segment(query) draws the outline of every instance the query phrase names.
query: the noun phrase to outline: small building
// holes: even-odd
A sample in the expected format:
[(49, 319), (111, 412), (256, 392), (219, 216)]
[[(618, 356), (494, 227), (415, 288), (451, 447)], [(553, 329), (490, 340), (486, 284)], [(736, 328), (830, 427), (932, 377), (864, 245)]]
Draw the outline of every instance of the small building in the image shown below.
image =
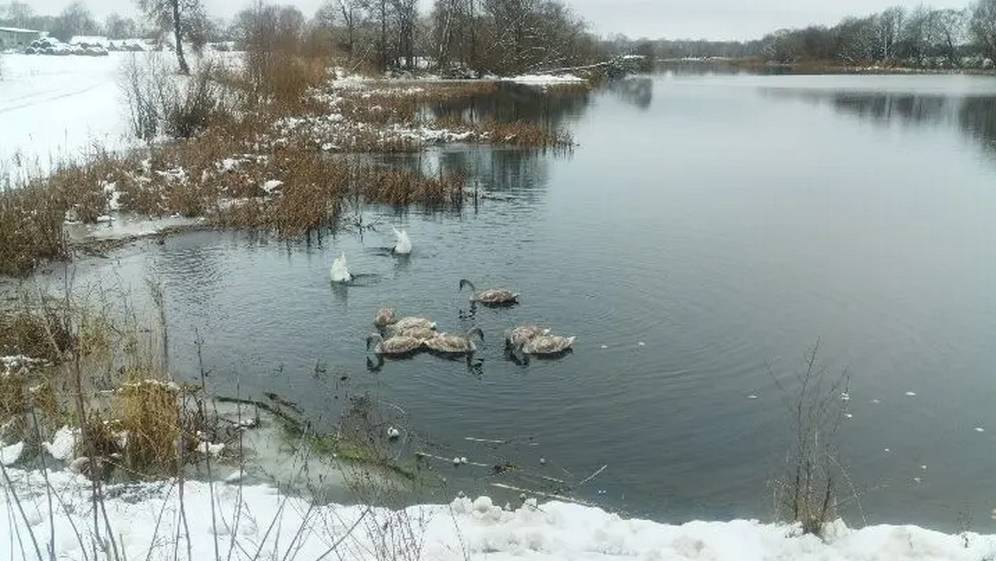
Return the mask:
[(31, 42), (46, 36), (48, 32), (26, 29), (7, 27), (0, 27), (0, 50), (20, 48), (26, 48)]

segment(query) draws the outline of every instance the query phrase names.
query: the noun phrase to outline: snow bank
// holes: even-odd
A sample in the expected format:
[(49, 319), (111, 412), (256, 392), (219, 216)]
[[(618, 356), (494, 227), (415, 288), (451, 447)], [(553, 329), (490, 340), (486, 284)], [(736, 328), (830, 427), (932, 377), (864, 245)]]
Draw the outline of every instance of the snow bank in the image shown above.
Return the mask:
[[(174, 64), (173, 56), (167, 53), (134, 53), (112, 52), (108, 57), (64, 57), (17, 54), (5, 55), (3, 59), (4, 70), (0, 85), (0, 173), (11, 173), (16, 180), (46, 174), (61, 162), (81, 160), (97, 147), (103, 150), (117, 151), (141, 144), (132, 134), (127, 122), (127, 111), (119, 84), (122, 65), (130, 57), (165, 57), (167, 64)], [(213, 53), (210, 60), (234, 68), (239, 60), (238, 53)]]
[(586, 80), (575, 75), (567, 74), (559, 75), (537, 74), (525, 74), (506, 79), (506, 81), (528, 85), (552, 85), (571, 84), (584, 83)]
[(50, 57), (15, 54), (4, 57), (4, 74), (0, 86), (0, 121), (3, 131), (3, 140), (0, 144), (0, 163), (18, 162), (28, 173), (45, 172), (60, 161), (78, 158), (96, 143), (113, 150), (128, 144), (128, 129), (117, 83), (123, 53), (104, 57)]
[[(762, 524), (752, 521), (702, 522), (674, 525), (626, 519), (599, 509), (560, 502), (538, 504), (531, 499), (513, 509), (498, 507), (488, 498), (460, 498), (447, 505), (416, 506), (397, 512), (360, 506), (325, 505), (312, 507), (304, 499), (287, 498), (268, 486), (246, 486), (240, 490), (235, 484), (215, 483), (216, 524), (212, 524), (211, 493), (206, 482), (186, 482), (184, 498), (194, 559), (213, 559), (215, 542), (225, 558), (235, 535), (235, 559), (247, 559), (260, 547), (262, 559), (283, 558), (288, 549), (298, 550), (295, 559), (318, 559), (342, 539), (329, 559), (364, 560), (401, 545), (392, 541), (407, 531), (422, 539), (421, 560), (486, 559), (490, 561), (614, 560), (810, 561), (977, 561), (996, 551), (996, 537), (971, 534), (947, 535), (915, 527), (877, 526), (855, 531), (840, 527), (828, 543), (811, 536), (800, 536), (794, 527)], [(107, 513), (123, 559), (146, 559), (152, 544), (151, 559), (172, 558), (171, 536), (181, 535), (176, 487), (166, 483), (149, 483), (108, 488)], [(55, 515), (55, 549), (60, 559), (83, 559), (83, 553), (65, 513), (69, 511), (82, 536), (90, 536), (92, 520), (86, 480), (66, 472), (50, 473), (51, 483), (67, 506)], [(41, 473), (10, 470), (28, 519), (40, 541), (48, 538), (47, 503)], [(10, 500), (0, 505), (0, 517), (17, 519), (23, 536), (24, 522)], [(9, 523), (0, 528), (0, 540), (11, 544), (13, 529)], [(241, 516), (235, 515), (241, 503)]]

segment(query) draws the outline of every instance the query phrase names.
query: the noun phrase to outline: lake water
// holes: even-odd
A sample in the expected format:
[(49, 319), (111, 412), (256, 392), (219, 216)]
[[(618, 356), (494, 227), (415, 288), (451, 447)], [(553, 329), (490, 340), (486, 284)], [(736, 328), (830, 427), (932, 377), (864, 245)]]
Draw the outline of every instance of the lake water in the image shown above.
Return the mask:
[[(851, 373), (849, 413), (841, 429), (842, 456), (868, 522), (918, 523), (940, 528), (996, 530), (990, 516), (996, 496), (996, 78), (944, 76), (759, 76), (670, 71), (627, 79), (599, 90), (546, 100), (519, 88), (468, 103), (462, 110), (507, 119), (530, 117), (570, 128), (579, 146), (570, 154), (452, 147), (419, 157), (422, 166), (467, 169), (485, 197), (456, 214), (370, 208), (364, 219), (381, 223), (377, 232), (342, 233), (319, 244), (288, 244), (240, 233), (190, 233), (138, 245), (79, 265), (78, 282), (128, 287), (137, 295), (150, 275), (163, 281), (175, 369), (194, 372), (194, 329), (205, 339), (204, 358), (218, 393), (277, 393), (298, 403), (314, 419), (335, 420), (348, 393), (367, 393), (405, 408), (408, 422), (434, 453), (488, 463), (512, 462), (534, 473), (576, 481), (605, 464), (609, 467), (575, 495), (638, 516), (674, 522), (696, 518), (771, 517), (771, 479), (779, 475), (789, 437), (784, 397), (773, 381), (801, 368), (804, 353), (819, 339), (824, 362)], [(476, 367), (423, 355), (369, 372), (364, 344), (377, 308), (394, 305), (404, 314), (429, 315), (449, 332), (480, 326), (488, 336)], [(500, 333), (520, 322), (533, 322), (579, 337), (574, 353), (559, 360), (517, 364), (504, 357)], [(487, 469), (436, 464), (450, 484), (431, 497), (441, 502), (461, 490), (513, 497), (489, 485), (519, 480), (493, 477)], [(483, 286), (509, 286), (523, 293), (520, 307), (468, 314), (467, 294), (456, 291), (461, 277)], [(330, 287), (328, 265), (344, 251), (354, 272), (370, 275), (350, 287)], [(416, 253), (404, 261), (384, 254), (392, 224), (409, 229)], [(467, 436), (516, 441), (496, 448), (463, 440)]]

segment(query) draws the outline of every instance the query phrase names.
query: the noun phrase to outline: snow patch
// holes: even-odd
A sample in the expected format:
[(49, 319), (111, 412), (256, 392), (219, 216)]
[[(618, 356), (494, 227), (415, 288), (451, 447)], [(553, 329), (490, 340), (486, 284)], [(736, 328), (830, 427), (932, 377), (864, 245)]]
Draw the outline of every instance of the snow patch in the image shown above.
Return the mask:
[(537, 85), (541, 86), (585, 83), (586, 79), (570, 74), (553, 75), (547, 74), (525, 74), (505, 79), (507, 81), (527, 85)]
[(67, 426), (63, 426), (54, 435), (51, 442), (44, 442), (43, 446), (48, 453), (55, 459), (61, 461), (67, 461), (71, 459), (77, 441), (78, 429), (73, 429)]
[(24, 442), (18, 442), (18, 443), (0, 448), (0, 462), (5, 466), (9, 466), (17, 462), (20, 458), (23, 452), (24, 446)]

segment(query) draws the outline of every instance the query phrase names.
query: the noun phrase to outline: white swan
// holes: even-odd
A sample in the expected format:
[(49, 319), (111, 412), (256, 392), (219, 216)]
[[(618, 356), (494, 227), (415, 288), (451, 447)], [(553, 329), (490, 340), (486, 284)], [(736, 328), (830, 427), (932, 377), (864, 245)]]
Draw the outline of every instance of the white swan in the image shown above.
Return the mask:
[(392, 229), (396, 238), (396, 244), (393, 249), (393, 252), (400, 255), (409, 255), (412, 251), (412, 243), (405, 229), (400, 231), (392, 226)]
[(347, 283), (351, 281), (352, 277), (348, 270), (347, 261), (344, 253), (335, 259), (331, 267), (330, 272), (331, 281), (337, 283)]

